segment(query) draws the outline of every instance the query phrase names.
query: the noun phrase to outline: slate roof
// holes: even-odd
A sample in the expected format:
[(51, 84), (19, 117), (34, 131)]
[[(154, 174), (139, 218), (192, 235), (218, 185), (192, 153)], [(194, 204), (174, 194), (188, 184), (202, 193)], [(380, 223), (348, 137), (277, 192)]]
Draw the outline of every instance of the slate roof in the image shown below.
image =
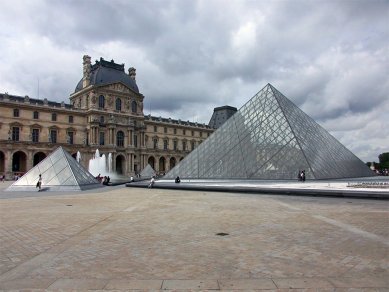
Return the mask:
[[(124, 64), (117, 64), (112, 60), (111, 62), (107, 61), (100, 57), (100, 61), (96, 61), (96, 63), (91, 66), (91, 70), (90, 85), (99, 85), (110, 84), (120, 82), (124, 84), (136, 93), (140, 93), (138, 87), (135, 81), (129, 75), (125, 73)], [(83, 87), (83, 80), (81, 79), (75, 88), (75, 92), (80, 91)]]
[(61, 108), (63, 104), (66, 109), (72, 109), (72, 105), (64, 103), (58, 102), (50, 101), (46, 99), (37, 99), (31, 98), (27, 96), (22, 97), (22, 96), (11, 95), (6, 93), (0, 93), (0, 100), (2, 101), (6, 101), (7, 99), (12, 102), (27, 103), (34, 105), (44, 106), (46, 100), (48, 106), (50, 107), (54, 107)]

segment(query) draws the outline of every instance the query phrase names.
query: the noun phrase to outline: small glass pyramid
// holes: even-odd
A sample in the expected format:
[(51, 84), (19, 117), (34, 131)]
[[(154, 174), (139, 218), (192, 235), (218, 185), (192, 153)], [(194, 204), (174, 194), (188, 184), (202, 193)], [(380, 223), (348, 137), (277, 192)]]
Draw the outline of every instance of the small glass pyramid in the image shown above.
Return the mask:
[(143, 178), (151, 178), (151, 177), (156, 175), (156, 172), (155, 171), (150, 164), (147, 164), (145, 168), (141, 171), (140, 176)]
[(300, 171), (305, 170), (306, 179), (331, 179), (373, 176), (374, 174), (365, 164), (330, 134), (271, 85), (269, 83), (261, 90), (208, 138), (163, 177), (171, 180), (177, 176), (181, 178), (216, 179), (264, 179), (269, 180), (296, 179)]
[(32, 190), (36, 185), (40, 173), (42, 176), (42, 189), (57, 190), (81, 190), (100, 187), (101, 185), (93, 176), (66, 151), (62, 147), (58, 147), (56, 150), (16, 181), (7, 189), (8, 191), (23, 190)]

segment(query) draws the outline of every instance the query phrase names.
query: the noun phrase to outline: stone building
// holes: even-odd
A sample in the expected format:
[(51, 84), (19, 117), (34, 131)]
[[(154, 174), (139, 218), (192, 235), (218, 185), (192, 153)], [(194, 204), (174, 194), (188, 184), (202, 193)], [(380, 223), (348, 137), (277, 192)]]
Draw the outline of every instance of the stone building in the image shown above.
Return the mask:
[(211, 134), (215, 130), (208, 125), (148, 115), (144, 115), (143, 108), (144, 97), (139, 91), (136, 81), (136, 68), (129, 68), (126, 74), (123, 64), (118, 64), (113, 61), (105, 61), (102, 57), (92, 65), (90, 56), (83, 56), (83, 75), (70, 97), (70, 104), (17, 96), (6, 93), (0, 95), (0, 175), (5, 174), (7, 179), (23, 174), (42, 160), (57, 147), (61, 145), (76, 158), (77, 150), (81, 153), (81, 162), (87, 169), (90, 160), (98, 148), (101, 155), (112, 153), (112, 167), (117, 173), (129, 176), (140, 172), (149, 163), (157, 173), (165, 173), (172, 168)]

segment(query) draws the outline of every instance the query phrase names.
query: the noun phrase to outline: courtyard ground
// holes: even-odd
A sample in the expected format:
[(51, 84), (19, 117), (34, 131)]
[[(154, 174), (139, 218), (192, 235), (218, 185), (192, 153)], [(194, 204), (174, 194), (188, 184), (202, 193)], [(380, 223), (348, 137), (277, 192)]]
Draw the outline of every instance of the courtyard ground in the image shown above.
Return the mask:
[(351, 288), (359, 288), (365, 291), (389, 291), (389, 202), (384, 200), (266, 195), (201, 191), (129, 188), (119, 186), (74, 193), (13, 193), (3, 191), (10, 183), (0, 183), (0, 290), (38, 289), (45, 290), (202, 290), (279, 290), (316, 288), (322, 291), (345, 291)]

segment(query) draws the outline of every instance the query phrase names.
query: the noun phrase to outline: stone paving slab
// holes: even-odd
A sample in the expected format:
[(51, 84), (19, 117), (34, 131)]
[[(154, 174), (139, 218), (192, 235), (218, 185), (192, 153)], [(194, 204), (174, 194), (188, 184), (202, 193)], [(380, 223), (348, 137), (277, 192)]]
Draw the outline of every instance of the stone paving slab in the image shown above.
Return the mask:
[(0, 199), (0, 290), (69, 290), (162, 291), (166, 290), (179, 291), (251, 291), (264, 289), (270, 291), (342, 291), (385, 291), (389, 289), (388, 257), (389, 239), (389, 207), (387, 201), (344, 198), (300, 197), (211, 192), (128, 188), (124, 187), (108, 188), (104, 191), (79, 193), (19, 196)]
[(48, 289), (57, 290), (61, 289), (66, 290), (97, 290), (102, 289), (106, 286), (108, 281), (107, 280), (97, 279), (58, 279), (58, 280), (48, 287)]
[(113, 279), (109, 281), (109, 282), (105, 287), (105, 289), (114, 290), (140, 290), (144, 289), (149, 290), (158, 290), (162, 289), (163, 281), (164, 280), (117, 280)]
[(0, 289), (5, 290), (9, 290), (34, 289), (44, 289), (48, 288), (51, 284), (55, 282), (57, 279), (53, 278), (51, 279), (19, 279), (7, 281), (0, 282)]
[(222, 279), (218, 281), (221, 290), (236, 290), (261, 289), (277, 289), (276, 285), (272, 279)]
[(164, 280), (163, 283), (162, 289), (165, 290), (190, 289), (191, 290), (220, 290), (219, 285), (217, 280)]
[(279, 288), (295, 289), (298, 288), (334, 288), (334, 285), (332, 284), (326, 279), (319, 278), (315, 277), (316, 278), (287, 278), (273, 279), (274, 282), (278, 289)]

